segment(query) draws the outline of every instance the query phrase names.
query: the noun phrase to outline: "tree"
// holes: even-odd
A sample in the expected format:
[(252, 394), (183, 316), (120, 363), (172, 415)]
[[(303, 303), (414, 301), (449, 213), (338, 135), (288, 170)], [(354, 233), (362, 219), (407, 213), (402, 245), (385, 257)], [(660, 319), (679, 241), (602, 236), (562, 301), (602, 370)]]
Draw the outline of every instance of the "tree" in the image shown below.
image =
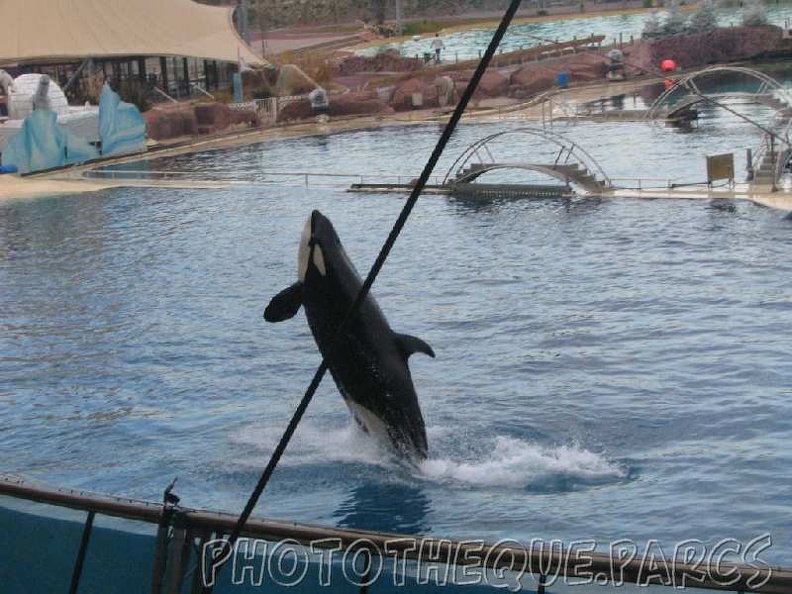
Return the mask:
[(661, 24), (659, 19), (658, 10), (652, 10), (645, 22), (641, 37), (649, 38), (661, 35)]
[(715, 6), (713, 0), (701, 0), (698, 5), (696, 10), (691, 17), (688, 29), (692, 32), (704, 32), (713, 30), (718, 27)]
[(662, 28), (662, 33), (666, 35), (675, 35), (684, 33), (686, 26), (686, 19), (680, 7), (679, 0), (670, 0), (668, 7), (669, 12), (665, 22)]
[(768, 24), (768, 18), (764, 6), (760, 0), (748, 0), (742, 16), (742, 24), (745, 26), (756, 26)]

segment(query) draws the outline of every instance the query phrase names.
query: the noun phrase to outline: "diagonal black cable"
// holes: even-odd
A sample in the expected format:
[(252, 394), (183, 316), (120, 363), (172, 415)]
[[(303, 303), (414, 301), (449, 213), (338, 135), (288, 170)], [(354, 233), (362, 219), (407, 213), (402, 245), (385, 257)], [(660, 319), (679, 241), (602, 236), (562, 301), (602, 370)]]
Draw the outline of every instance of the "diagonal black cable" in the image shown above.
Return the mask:
[[(348, 324), (368, 294), (415, 205), (457, 125), (502, 39), (522, 0), (512, 0), (463, 94), (414, 187), (368, 274), (355, 300), (336, 331), (335, 338), (327, 355), (332, 353), (337, 343), (337, 338)], [(259, 499), (325, 374), (328, 368), (325, 357), (321, 363), (261, 476), (224, 547), (226, 553), (233, 551), (233, 547)], [(216, 575), (222, 568), (218, 568)]]

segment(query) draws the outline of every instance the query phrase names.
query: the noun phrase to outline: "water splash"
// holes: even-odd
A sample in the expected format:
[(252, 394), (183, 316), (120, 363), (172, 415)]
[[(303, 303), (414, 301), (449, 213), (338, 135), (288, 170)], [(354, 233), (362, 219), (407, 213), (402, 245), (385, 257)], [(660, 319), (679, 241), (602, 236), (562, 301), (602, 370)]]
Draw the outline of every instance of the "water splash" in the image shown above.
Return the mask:
[(472, 486), (524, 488), (541, 488), (559, 481), (592, 484), (622, 479), (627, 476), (627, 469), (601, 455), (573, 445), (563, 445), (555, 447), (545, 446), (511, 437), (499, 436), (494, 439), (494, 448), (477, 459), (460, 461), (449, 458), (429, 458), (420, 465), (421, 474), (431, 480), (447, 483), (455, 483)]
[[(353, 423), (338, 427), (334, 426), (329, 427), (310, 422), (302, 422), (280, 464), (284, 466), (337, 463), (359, 463), (377, 466), (392, 466), (395, 459), (393, 455), (364, 433)], [(256, 464), (260, 464), (260, 452), (271, 452), (280, 436), (280, 428), (272, 427), (264, 427), (256, 425), (245, 428), (234, 437), (235, 442), (256, 448)]]
[[(430, 427), (430, 456), (415, 468), (407, 465), (389, 450), (365, 434), (353, 423), (340, 427), (327, 428), (313, 423), (303, 423), (281, 464), (287, 466), (322, 464), (364, 464), (388, 470), (392, 479), (399, 477), (403, 480), (411, 481), (410, 477), (454, 486), (477, 487), (503, 487), (546, 491), (570, 490), (580, 485), (597, 485), (627, 478), (627, 469), (603, 455), (572, 445), (550, 446), (512, 437), (496, 436), (489, 447), (483, 447), (475, 452), (463, 452), (455, 434), (450, 428)], [(264, 450), (270, 450), (276, 440), (273, 432), (261, 427), (250, 427), (237, 434), (235, 441)], [(256, 455), (256, 464), (260, 464), (260, 456)], [(439, 450), (444, 453), (431, 455)]]

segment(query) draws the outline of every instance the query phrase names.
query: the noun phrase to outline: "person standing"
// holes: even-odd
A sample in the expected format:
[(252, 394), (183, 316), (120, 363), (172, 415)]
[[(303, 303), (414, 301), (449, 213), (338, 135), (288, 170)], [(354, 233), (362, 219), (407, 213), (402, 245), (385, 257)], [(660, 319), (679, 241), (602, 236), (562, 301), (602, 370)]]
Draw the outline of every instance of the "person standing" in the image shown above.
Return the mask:
[(441, 52), (445, 47), (444, 43), (440, 37), (439, 38), (439, 33), (436, 33), (431, 43), (431, 49), (433, 49), (435, 54), (435, 61), (438, 65), (441, 61)]

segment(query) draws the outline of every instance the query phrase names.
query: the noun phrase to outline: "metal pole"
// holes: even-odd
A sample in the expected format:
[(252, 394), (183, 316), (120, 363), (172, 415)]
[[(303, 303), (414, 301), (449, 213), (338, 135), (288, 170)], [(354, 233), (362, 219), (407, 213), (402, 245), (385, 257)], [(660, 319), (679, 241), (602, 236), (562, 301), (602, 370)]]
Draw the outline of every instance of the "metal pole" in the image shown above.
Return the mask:
[(188, 538), (188, 531), (185, 524), (185, 520), (183, 515), (177, 513), (172, 537), (168, 545), (167, 562), (167, 568), (165, 574), (165, 592), (168, 594), (178, 594), (182, 588), (182, 582), (184, 575), (184, 570), (189, 556), (190, 548), (190, 542)]
[(747, 176), (747, 181), (752, 181), (754, 177), (754, 173), (752, 153), (752, 149), (748, 148), (746, 151), (746, 156), (747, 164), (746, 168)]
[(84, 68), (92, 63), (93, 58), (89, 57), (82, 62), (78, 68), (63, 87), (62, 91), (66, 92), (67, 89), (77, 80), (78, 80)]
[(77, 593), (81, 576), (87, 549), (89, 542), (95, 515), (95, 511), (90, 511), (88, 515), (85, 523), (77, 558), (75, 562), (69, 593), (73, 594)]
[(396, 34), (400, 36), (403, 34), (403, 27), (402, 0), (395, 0), (396, 24)]
[(249, 6), (248, 0), (239, 0), (237, 19), (237, 26), (240, 35), (244, 40), (246, 44), (250, 44), (248, 20)]

